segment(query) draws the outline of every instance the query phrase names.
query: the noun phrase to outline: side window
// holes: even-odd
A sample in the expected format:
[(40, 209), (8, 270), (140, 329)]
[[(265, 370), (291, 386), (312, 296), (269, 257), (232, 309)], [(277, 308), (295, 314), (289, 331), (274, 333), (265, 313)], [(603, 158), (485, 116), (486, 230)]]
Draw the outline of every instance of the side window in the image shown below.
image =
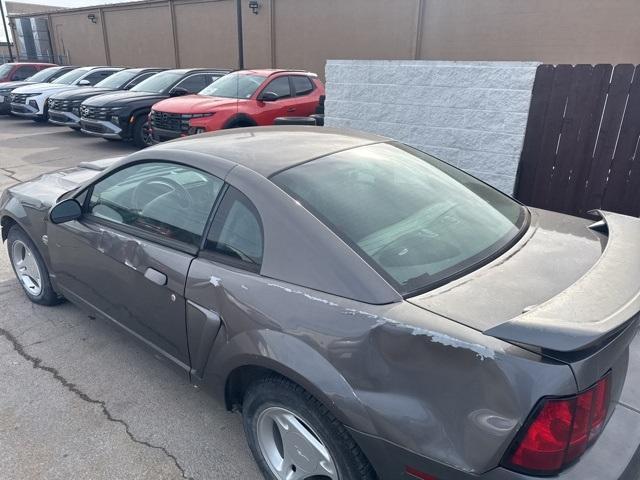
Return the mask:
[(196, 93), (204, 89), (208, 85), (207, 80), (207, 74), (197, 74), (188, 77), (179, 83), (176, 87), (183, 88), (191, 93)]
[(38, 72), (35, 66), (20, 66), (15, 72), (13, 76), (13, 80), (24, 80)]
[(306, 95), (310, 93), (315, 89), (312, 82), (308, 77), (304, 76), (297, 75), (295, 76), (291, 76), (292, 81), (296, 96), (301, 96)]
[(98, 71), (90, 74), (86, 76), (83, 80), (87, 80), (88, 81), (90, 85), (94, 85), (115, 73), (114, 71)]
[(132, 80), (126, 85), (126, 89), (129, 89), (135, 86), (150, 77), (154, 75), (159, 72), (149, 72), (140, 75)]
[(291, 96), (291, 92), (289, 80), (289, 77), (283, 76), (272, 80), (265, 88), (262, 92), (271, 92), (276, 94), (280, 98), (287, 98)]
[(223, 263), (229, 263), (258, 273), (262, 262), (263, 250), (263, 238), (262, 225), (257, 210), (244, 194), (230, 186), (215, 216), (207, 237), (205, 249)]
[(158, 162), (151, 162), (130, 166), (118, 171), (94, 185), (86, 212), (93, 217), (132, 227), (170, 239), (199, 246), (210, 213), (223, 185), (222, 180), (201, 171), (177, 164)]
[(71, 71), (73, 69), (67, 69), (61, 68), (49, 78), (49, 82), (51, 82), (54, 80)]

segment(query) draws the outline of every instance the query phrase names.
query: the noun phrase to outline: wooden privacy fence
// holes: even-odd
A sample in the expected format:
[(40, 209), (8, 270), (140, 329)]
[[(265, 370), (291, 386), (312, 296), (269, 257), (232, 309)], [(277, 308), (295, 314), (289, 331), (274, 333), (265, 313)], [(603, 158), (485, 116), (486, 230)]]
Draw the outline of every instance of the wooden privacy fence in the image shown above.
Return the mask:
[(542, 65), (538, 68), (534, 85), (526, 133), (516, 183), (515, 196), (524, 203), (533, 206), (586, 217), (589, 210), (598, 208), (640, 217), (640, 66), (599, 64), (595, 65)]

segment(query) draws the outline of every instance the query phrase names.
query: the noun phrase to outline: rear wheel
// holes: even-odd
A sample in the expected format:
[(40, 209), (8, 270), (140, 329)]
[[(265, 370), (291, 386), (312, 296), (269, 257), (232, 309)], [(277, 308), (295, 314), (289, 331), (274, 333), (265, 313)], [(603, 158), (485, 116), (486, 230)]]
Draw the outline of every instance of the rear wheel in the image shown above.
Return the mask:
[(272, 480), (373, 480), (375, 475), (371, 466), (342, 424), (317, 400), (302, 388), (282, 377), (274, 376), (257, 381), (249, 387), (245, 395), (242, 408), (244, 429), (252, 453), (265, 478)]
[(34, 303), (44, 305), (54, 305), (60, 303), (62, 300), (54, 290), (50, 282), (48, 270), (41, 256), (33, 242), (19, 226), (15, 225), (9, 231), (7, 239), (7, 244), (10, 261), (15, 274), (28, 298)]
[(153, 145), (152, 135), (147, 115), (140, 115), (136, 120), (133, 126), (133, 132), (132, 137), (134, 145), (139, 148), (145, 148)]

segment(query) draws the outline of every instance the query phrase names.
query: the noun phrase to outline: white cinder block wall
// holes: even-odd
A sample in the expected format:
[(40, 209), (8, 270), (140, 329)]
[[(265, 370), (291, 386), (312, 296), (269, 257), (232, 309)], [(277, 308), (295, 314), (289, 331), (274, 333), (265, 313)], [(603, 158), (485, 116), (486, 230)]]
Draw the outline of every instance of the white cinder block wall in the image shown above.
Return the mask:
[(528, 62), (478, 62), (329, 60), (326, 67), (326, 126), (347, 127), (388, 136), (430, 153), (484, 180), (507, 193), (512, 194), (525, 131), (533, 84), (538, 63)]

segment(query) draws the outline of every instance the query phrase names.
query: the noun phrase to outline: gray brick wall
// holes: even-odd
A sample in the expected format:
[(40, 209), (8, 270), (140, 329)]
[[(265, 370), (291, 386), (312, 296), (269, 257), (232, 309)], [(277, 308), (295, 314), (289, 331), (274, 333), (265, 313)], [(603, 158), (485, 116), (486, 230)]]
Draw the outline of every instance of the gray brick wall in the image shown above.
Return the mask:
[(528, 62), (452, 62), (430, 61), (371, 61), (329, 60), (326, 67), (326, 126), (352, 128), (389, 136), (432, 154), (469, 172), (508, 193), (512, 193), (526, 125), (533, 84), (538, 63)]

